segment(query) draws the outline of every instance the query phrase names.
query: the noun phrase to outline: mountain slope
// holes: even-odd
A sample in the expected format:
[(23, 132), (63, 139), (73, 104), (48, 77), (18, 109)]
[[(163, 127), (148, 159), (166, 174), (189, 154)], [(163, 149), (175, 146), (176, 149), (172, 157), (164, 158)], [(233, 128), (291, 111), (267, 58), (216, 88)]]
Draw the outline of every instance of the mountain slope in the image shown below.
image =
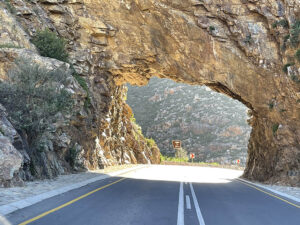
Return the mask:
[(200, 161), (214, 162), (218, 162), (222, 164), (235, 164), (237, 159), (241, 159), (241, 164), (245, 165), (247, 154), (247, 145), (251, 129), (246, 122), (247, 118), (247, 108), (239, 102), (212, 91), (208, 88), (177, 83), (167, 79), (152, 78), (148, 85), (143, 87), (129, 86), (127, 103), (132, 107), (137, 123), (141, 126), (144, 133), (147, 137), (152, 138), (156, 141), (162, 153), (166, 155), (173, 155), (174, 151), (172, 145), (172, 140), (177, 139), (183, 141), (183, 148), (190, 152), (196, 153), (196, 159)]

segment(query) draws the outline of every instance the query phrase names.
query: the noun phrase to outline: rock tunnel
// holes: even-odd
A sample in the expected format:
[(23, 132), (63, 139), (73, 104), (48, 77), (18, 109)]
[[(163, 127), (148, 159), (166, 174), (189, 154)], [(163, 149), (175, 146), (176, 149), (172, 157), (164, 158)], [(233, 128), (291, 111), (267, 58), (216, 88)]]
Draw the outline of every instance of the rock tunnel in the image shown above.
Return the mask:
[[(279, 182), (300, 185), (300, 108), (299, 63), (294, 57), (297, 49), (287, 37), (293, 35), (294, 26), (300, 19), (300, 6), (293, 0), (278, 1), (224, 0), (118, 0), (104, 1), (100, 0), (60, 1), (47, 0), (37, 4), (28, 2), (12, 1), (17, 11), (18, 21), (28, 33), (19, 39), (17, 35), (10, 37), (17, 43), (35, 51), (34, 47), (28, 43), (28, 36), (34, 36), (36, 30), (49, 27), (67, 40), (71, 61), (78, 73), (88, 81), (90, 92), (105, 112), (111, 102), (109, 96), (115, 97), (121, 94), (124, 83), (135, 85), (146, 85), (151, 77), (156, 76), (193, 85), (205, 85), (216, 91), (224, 94), (241, 102), (249, 108), (249, 123), (252, 127), (248, 148), (248, 159), (244, 177), (264, 182)], [(86, 142), (95, 143), (96, 133), (101, 133), (95, 125), (86, 130), (87, 135), (81, 134), (78, 138), (88, 137)], [(100, 112), (95, 111), (93, 115), (94, 124), (100, 124)], [(95, 148), (94, 144), (86, 144), (87, 148)], [(286, 21), (284, 28), (279, 21)], [(89, 152), (91, 158), (94, 152)], [(38, 12), (40, 16), (34, 16)]]
[(299, 171), (300, 157), (299, 140), (300, 136), (299, 85), (291, 80), (282, 70), (282, 66), (285, 60), (278, 46), (280, 42), (270, 28), (273, 20), (264, 13), (260, 8), (267, 7), (279, 10), (277, 6), (266, 3), (253, 3), (249, 1), (143, 1), (115, 1), (108, 4), (102, 2), (100, 12), (95, 3), (90, 3), (91, 9), (97, 8), (96, 14), (109, 21), (115, 31), (114, 36), (108, 39), (112, 65), (109, 70), (118, 85), (128, 82), (137, 85), (145, 85), (151, 76), (156, 76), (195, 85), (205, 85), (218, 92), (222, 93), (240, 101), (249, 108), (251, 116), (249, 123), (253, 127), (248, 147), (248, 161), (244, 176), (250, 179), (262, 181), (273, 181), (284, 180), (294, 184), (299, 183), (299, 176), (289, 176), (289, 171)]

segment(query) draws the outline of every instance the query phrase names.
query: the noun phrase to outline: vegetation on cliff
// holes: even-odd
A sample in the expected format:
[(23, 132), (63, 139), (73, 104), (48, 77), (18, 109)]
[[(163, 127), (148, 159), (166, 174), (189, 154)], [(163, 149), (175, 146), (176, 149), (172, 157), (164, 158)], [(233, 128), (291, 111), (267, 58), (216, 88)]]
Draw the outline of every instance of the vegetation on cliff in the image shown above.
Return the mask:
[(67, 62), (69, 57), (68, 53), (66, 49), (66, 42), (63, 38), (59, 37), (53, 32), (52, 33), (49, 29), (45, 29), (41, 31), (38, 31), (36, 35), (32, 40), (33, 43), (37, 48), (41, 56), (53, 58), (64, 62)]
[(64, 87), (58, 85), (65, 85), (67, 81), (67, 77), (66, 72), (58, 69), (52, 71), (35, 64), (30, 63), (32, 62), (19, 60), (16, 67), (12, 70), (10, 72), (11, 81), (0, 83), (0, 102), (7, 110), (12, 123), (19, 130), (24, 130), (29, 137), (31, 141), (34, 141), (36, 136), (48, 129), (49, 129), (49, 125), (53, 123), (54, 116), (59, 112), (70, 111), (73, 103), (70, 93), (68, 93)]
[[(86, 98), (86, 94), (79, 88), (75, 90), (77, 108), (73, 109), (78, 113), (71, 126), (58, 129), (56, 139), (60, 139), (60, 145), (55, 144), (54, 151), (45, 153), (43, 170), (53, 174), (62, 174), (67, 167), (64, 159), (66, 150), (74, 145), (81, 154), (81, 163), (91, 169), (106, 165), (134, 161), (134, 155), (125, 143), (120, 141), (128, 132), (124, 127), (129, 118), (123, 116), (123, 85), (127, 82), (136, 85), (145, 85), (150, 77), (157, 76), (195, 85), (208, 85), (211, 89), (225, 94), (245, 104), (251, 110), (249, 122), (252, 128), (248, 151), (249, 158), (245, 172), (245, 177), (266, 182), (287, 181), (291, 184), (299, 185), (300, 177), (286, 175), (299, 171), (299, 129), (300, 125), (299, 102), (299, 62), (295, 59), (299, 46), (293, 48), (291, 41), (297, 44), (299, 36), (298, 25), (300, 6), (295, 0), (279, 1), (226, 1), (216, 4), (212, 1), (165, 1), (151, 0), (121, 1), (117, 0), (103, 1), (99, 4), (95, 1), (44, 1), (6, 0), (0, 2), (0, 45), (8, 44), (37, 53), (36, 49), (29, 40), (35, 37), (38, 31), (47, 27), (56, 34), (67, 40), (69, 56), (80, 77), (84, 78), (88, 86), (92, 107), (84, 110), (82, 97)], [(0, 48), (1, 66), (0, 79), (5, 79), (5, 72), (15, 58), (16, 49)], [(63, 163), (52, 159), (61, 157)], [(207, 141), (216, 136), (207, 135)], [(45, 58), (50, 64), (56, 62)]]

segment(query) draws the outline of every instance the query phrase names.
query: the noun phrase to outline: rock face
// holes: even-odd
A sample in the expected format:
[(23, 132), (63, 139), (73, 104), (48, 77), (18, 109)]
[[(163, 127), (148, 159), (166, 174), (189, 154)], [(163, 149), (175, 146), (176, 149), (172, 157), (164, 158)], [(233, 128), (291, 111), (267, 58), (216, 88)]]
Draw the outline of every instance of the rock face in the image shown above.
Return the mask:
[[(251, 111), (252, 116), (250, 120), (252, 130), (248, 151), (248, 161), (244, 176), (250, 179), (268, 182), (279, 181), (299, 186), (300, 176), (288, 176), (288, 174), (297, 174), (300, 169), (300, 137), (299, 64), (294, 55), (298, 49), (300, 4), (294, 0), (261, 1), (247, 0), (188, 0), (184, 1), (174, 0), (123, 0), (99, 1), (82, 0), (58, 1), (53, 0), (33, 1), (11, 0), (15, 16), (29, 36), (33, 36), (38, 29), (48, 27), (68, 40), (70, 55), (78, 73), (86, 78), (90, 87), (94, 108), (90, 113), (93, 125), (101, 128), (108, 114), (119, 115), (115, 111), (111, 112), (114, 96), (122, 89), (122, 85), (127, 82), (138, 85), (145, 85), (153, 75), (195, 85), (206, 85), (215, 91), (223, 93), (245, 104)], [(90, 135), (85, 147), (93, 150), (97, 138), (98, 129)], [(95, 151), (86, 151), (86, 156), (89, 162)], [(12, 16), (5, 12), (4, 17)], [(98, 165), (96, 161), (90, 165)], [(118, 116), (112, 119), (117, 120)]]
[[(131, 120), (131, 109), (125, 104), (126, 88), (121, 86), (116, 86), (113, 80), (104, 73), (96, 77), (91, 75), (87, 81), (90, 90), (85, 90), (71, 74), (70, 64), (56, 60), (40, 56), (35, 48), (29, 41), (32, 34), (29, 29), (36, 30), (43, 28), (38, 26), (42, 24), (55, 30), (44, 10), (37, 4), (32, 5), (25, 1), (16, 1), (14, 5), (7, 6), (0, 4), (1, 31), (0, 44), (0, 82), (11, 82), (10, 71), (15, 68), (17, 60), (26, 60), (30, 63), (41, 66), (48, 70), (62, 69), (68, 75), (66, 89), (72, 96), (75, 103), (71, 113), (58, 113), (53, 124), (44, 132), (39, 134), (32, 140), (28, 140), (27, 134), (22, 131), (16, 131), (9, 120), (9, 114), (2, 108), (0, 120), (0, 156), (0, 186), (22, 185), (23, 180), (30, 180), (38, 178), (52, 178), (58, 175), (81, 170), (102, 168), (111, 165), (130, 163), (160, 163), (159, 149), (155, 146), (148, 146), (146, 141), (142, 134), (137, 133), (136, 126)], [(71, 53), (77, 54), (76, 59), (85, 65), (75, 64), (76, 69), (84, 76), (83, 71), (89, 72), (90, 66), (84, 54), (78, 53), (76, 47)], [(36, 13), (42, 13), (38, 21), (31, 22), (27, 20), (35, 19), (33, 15), (33, 8)], [(8, 11), (13, 7), (13, 15)], [(86, 104), (89, 97), (90, 105)], [(31, 146), (33, 141), (36, 146)], [(19, 25), (23, 22), (23, 27)]]
[(13, 145), (20, 145), (21, 143), (20, 137), (9, 121), (8, 121), (6, 112), (4, 107), (0, 103), (0, 187), (8, 187), (12, 185), (22, 185), (23, 183), (18, 174), (21, 168), (23, 161), (25, 161), (22, 155)]
[(247, 157), (247, 146), (250, 135), (251, 129), (247, 122), (247, 108), (242, 104), (221, 94), (211, 91), (209, 88), (176, 83), (167, 79), (152, 78), (147, 86), (140, 87), (132, 86), (128, 86), (128, 93), (127, 102), (132, 108), (137, 122), (141, 127), (146, 137), (154, 139), (163, 155), (174, 156), (175, 152), (172, 145), (172, 140), (182, 140), (183, 148), (189, 153), (195, 153), (195, 161), (208, 162), (216, 162), (229, 165), (236, 164), (238, 159), (240, 159), (240, 165), (245, 166)]

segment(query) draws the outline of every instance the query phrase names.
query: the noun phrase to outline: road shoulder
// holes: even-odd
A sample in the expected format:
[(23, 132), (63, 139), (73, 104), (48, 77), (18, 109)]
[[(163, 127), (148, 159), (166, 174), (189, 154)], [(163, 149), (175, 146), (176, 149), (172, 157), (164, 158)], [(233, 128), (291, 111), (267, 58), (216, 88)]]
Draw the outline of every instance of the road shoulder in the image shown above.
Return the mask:
[[(107, 178), (116, 176), (145, 167), (145, 165), (137, 165), (132, 167), (111, 172), (104, 174), (101, 173), (95, 174), (94, 178), (86, 179), (80, 182), (70, 184), (66, 184), (65, 186), (58, 188), (48, 191), (38, 194), (16, 201), (11, 202), (0, 206), (0, 215), (7, 215), (13, 212), (35, 204), (44, 200), (64, 193), (87, 185), (94, 182), (106, 179)], [(50, 186), (55, 182), (52, 182), (48, 180), (46, 184), (44, 184)], [(83, 174), (79, 174), (82, 178)], [(73, 175), (72, 179), (75, 176)], [(21, 189), (23, 188), (19, 188), (17, 189)]]
[[(291, 195), (291, 191), (288, 189), (291, 189), (291, 187), (275, 186), (269, 185), (265, 185), (249, 181), (245, 179), (240, 178), (236, 179), (247, 184), (252, 185), (258, 188), (265, 190), (283, 198), (297, 203), (299, 204), (300, 202), (300, 197), (297, 196), (300, 196), (300, 188), (294, 188), (293, 187), (294, 191)], [(280, 188), (281, 191), (277, 190)]]

